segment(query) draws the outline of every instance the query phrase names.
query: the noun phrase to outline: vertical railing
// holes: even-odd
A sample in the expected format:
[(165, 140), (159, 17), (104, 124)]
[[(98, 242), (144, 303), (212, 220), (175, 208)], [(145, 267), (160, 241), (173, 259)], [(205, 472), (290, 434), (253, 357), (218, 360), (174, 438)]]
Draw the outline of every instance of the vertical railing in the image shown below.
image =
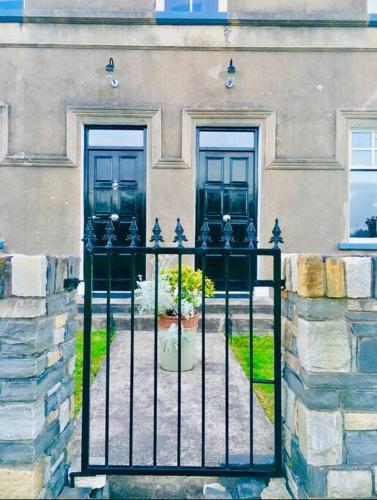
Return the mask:
[[(154, 245), (150, 248), (138, 246), (139, 237), (136, 219), (132, 218), (127, 238), (128, 246), (118, 244), (111, 218), (106, 226), (103, 246), (95, 246), (96, 239), (92, 219), (88, 220), (84, 235), (85, 251), (84, 274), (85, 283), (84, 322), (84, 344), (82, 450), (82, 471), (99, 470), (89, 464), (90, 437), (90, 376), (92, 296), (93, 288), (93, 255), (102, 255), (106, 260), (106, 316), (105, 423), (105, 468), (107, 473), (134, 470), (164, 474), (180, 472), (193, 475), (212, 472), (228, 474), (232, 471), (240, 473), (251, 473), (255, 466), (254, 433), (254, 384), (270, 384), (274, 386), (275, 446), (275, 473), (281, 472), (281, 358), (281, 305), (280, 301), (281, 285), (281, 252), (279, 246), (283, 242), (279, 225), (276, 219), (271, 241), (273, 249), (257, 249), (257, 234), (252, 219), (247, 226), (244, 248), (234, 247), (233, 229), (230, 220), (226, 220), (222, 230), (222, 247), (208, 246), (211, 241), (209, 223), (205, 219), (198, 238), (201, 246), (193, 248), (183, 247), (187, 240), (181, 222), (177, 219), (174, 241), (176, 247), (160, 247), (164, 241), (158, 219), (156, 219), (150, 241)], [(182, 305), (183, 296), (182, 273), (184, 255), (195, 255), (201, 259), (202, 272), (201, 285), (201, 375), (201, 465), (197, 467), (182, 466), (182, 358), (183, 326)], [(176, 449), (176, 467), (158, 466), (158, 370), (159, 340), (158, 335), (160, 254), (177, 255), (177, 273), (178, 277), (177, 292), (178, 345)], [(113, 256), (118, 252), (130, 258), (129, 282), (130, 286), (130, 355), (129, 430), (128, 443), (129, 449), (128, 466), (115, 466), (110, 465), (110, 401), (112, 313), (111, 306)], [(249, 467), (238, 470), (230, 460), (230, 356), (231, 328), (230, 259), (233, 254), (245, 257), (248, 289), (249, 349), (250, 366), (249, 381)], [(208, 255), (222, 255), (224, 265), (225, 319), (224, 358), (225, 406), (224, 411), (225, 463), (222, 467), (208, 468), (206, 464), (206, 403), (207, 391), (206, 368), (206, 279)], [(153, 368), (153, 466), (134, 466), (134, 410), (135, 388), (135, 309), (136, 269), (138, 257), (152, 255), (154, 266)], [(254, 289), (258, 286), (269, 286), (273, 288), (274, 302), (274, 380), (258, 380), (253, 369), (254, 361), (253, 336), (254, 332)], [(273, 258), (273, 280), (257, 280), (257, 258), (262, 255)]]
[(91, 347), (92, 311), (93, 272), (93, 246), (96, 240), (92, 219), (90, 217), (85, 228), (83, 242), (84, 240), (84, 252), (85, 256), (84, 261), (84, 322), (83, 369), (83, 399), (82, 422), (82, 442), (81, 465), (81, 469), (84, 474), (88, 470), (89, 464), (90, 432), (90, 387)]

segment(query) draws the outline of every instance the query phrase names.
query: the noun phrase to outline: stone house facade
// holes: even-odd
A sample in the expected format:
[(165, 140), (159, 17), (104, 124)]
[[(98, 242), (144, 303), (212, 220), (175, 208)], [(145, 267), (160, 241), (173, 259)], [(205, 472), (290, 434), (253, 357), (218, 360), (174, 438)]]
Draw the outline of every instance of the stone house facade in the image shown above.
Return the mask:
[(0, 235), (11, 252), (81, 255), (84, 218), (95, 216), (100, 224), (112, 213), (120, 217), (118, 230), (126, 232), (131, 216), (136, 215), (143, 240), (147, 240), (157, 215), (168, 241), (172, 239), (176, 217), (180, 217), (192, 245), (205, 215), (209, 218), (215, 235), (224, 214), (230, 214), (240, 238), (247, 219), (254, 218), (261, 247), (267, 243), (275, 217), (279, 217), (284, 230), (286, 252), (331, 253), (353, 249), (374, 250), (377, 189), (376, 157), (377, 97), (374, 74), (377, 69), (377, 33), (368, 14), (367, 0), (218, 0), (116, 0), (91, 2), (58, 0), (31, 0), (24, 2), (0, 2), (0, 186)]

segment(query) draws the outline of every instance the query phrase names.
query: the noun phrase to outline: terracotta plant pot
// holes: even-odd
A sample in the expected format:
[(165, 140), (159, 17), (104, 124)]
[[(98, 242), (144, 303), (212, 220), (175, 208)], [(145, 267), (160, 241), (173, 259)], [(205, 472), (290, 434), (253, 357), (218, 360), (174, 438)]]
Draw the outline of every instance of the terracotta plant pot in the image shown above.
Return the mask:
[[(178, 328), (178, 319), (174, 316), (164, 316), (166, 315), (159, 317), (159, 344), (160, 364), (161, 368), (167, 371), (178, 371), (178, 350), (176, 347), (168, 346), (168, 341), (165, 334), (174, 323)], [(198, 327), (199, 315), (197, 314), (189, 319), (182, 319), (182, 332), (181, 355), (181, 371), (187, 371), (193, 369), (195, 362), (195, 349), (197, 329)]]

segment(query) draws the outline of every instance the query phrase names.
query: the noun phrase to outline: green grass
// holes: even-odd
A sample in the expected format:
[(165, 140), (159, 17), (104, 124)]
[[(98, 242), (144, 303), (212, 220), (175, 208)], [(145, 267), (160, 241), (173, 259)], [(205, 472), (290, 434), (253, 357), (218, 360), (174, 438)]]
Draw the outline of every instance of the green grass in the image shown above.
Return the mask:
[[(83, 366), (83, 332), (76, 332), (76, 353), (74, 377), (75, 390), (74, 395), (75, 406), (74, 411), (75, 417), (79, 412), (82, 405), (82, 388)], [(91, 380), (92, 382), (98, 373), (103, 363), (106, 353), (106, 331), (93, 331), (91, 339)], [(112, 335), (112, 340), (114, 339), (114, 335)]]
[[(253, 375), (253, 379), (266, 379), (273, 380), (274, 376), (273, 349), (273, 335), (265, 336), (253, 336), (253, 354), (254, 358)], [(231, 348), (236, 358), (240, 364), (247, 377), (250, 379), (250, 342), (248, 336), (232, 336)], [(260, 384), (254, 384), (254, 391), (266, 414), (270, 421), (273, 422), (274, 416), (274, 393), (272, 385)]]

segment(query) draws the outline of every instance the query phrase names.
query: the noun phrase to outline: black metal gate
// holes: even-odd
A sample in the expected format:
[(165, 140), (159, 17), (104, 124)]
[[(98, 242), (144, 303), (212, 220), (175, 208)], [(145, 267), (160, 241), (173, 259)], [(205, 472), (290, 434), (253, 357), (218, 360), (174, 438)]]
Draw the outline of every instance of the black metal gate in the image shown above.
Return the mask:
[[(147, 475), (238, 476), (280, 476), (282, 463), (281, 430), (281, 253), (279, 244), (283, 242), (277, 219), (271, 240), (272, 249), (257, 249), (256, 232), (252, 219), (245, 234), (243, 248), (232, 246), (234, 242), (233, 229), (229, 220), (223, 224), (222, 247), (213, 248), (207, 245), (211, 238), (208, 222), (204, 220), (197, 247), (183, 247), (187, 240), (182, 226), (178, 218), (174, 240), (175, 246), (161, 246), (163, 239), (157, 218), (150, 241), (151, 247), (139, 247), (137, 222), (133, 218), (126, 241), (118, 241), (112, 220), (108, 221), (104, 238), (107, 245), (98, 245), (94, 220), (88, 218), (84, 239), (85, 250), (84, 273), (85, 288), (84, 323), (83, 407), (82, 420), (82, 471), (78, 475)], [(196, 369), (201, 371), (200, 380), (200, 423), (199, 464), (193, 465), (182, 463), (181, 456), (182, 430), (182, 379), (185, 375), (182, 371), (182, 260), (188, 256), (201, 263), (202, 277), (201, 340), (201, 363)], [(235, 254), (247, 256), (248, 292), (247, 296), (250, 345), (250, 373), (248, 389), (248, 451), (246, 459), (234, 461), (229, 450), (230, 400), (229, 371), (230, 347), (232, 332), (230, 305), (232, 295), (229, 289), (229, 258)], [(165, 438), (158, 433), (159, 409), (158, 405), (159, 383), (158, 289), (159, 267), (163, 255), (173, 256), (177, 264), (178, 280), (178, 369), (172, 391), (176, 392), (175, 453), (175, 464), (159, 464), (157, 451), (159, 441)], [(129, 255), (130, 268), (125, 270), (131, 282), (131, 293), (129, 313), (130, 327), (130, 358), (123, 360), (129, 376), (129, 396), (123, 403), (129, 412), (127, 454), (122, 463), (112, 463), (110, 435), (110, 400), (111, 386), (110, 381), (112, 318), (111, 267), (114, 256)], [(153, 402), (150, 409), (151, 419), (151, 456), (153, 460), (149, 463), (135, 463), (134, 456), (135, 449), (133, 432), (137, 417), (134, 416), (135, 374), (135, 316), (136, 260), (139, 255), (146, 256), (154, 267), (154, 331), (150, 338), (152, 344)], [(90, 457), (91, 419), (91, 356), (93, 265), (94, 258), (105, 259), (107, 271), (106, 328), (106, 350), (104, 407), (101, 414), (104, 421), (104, 442), (102, 463), (94, 464)], [(206, 260), (213, 253), (222, 256), (225, 286), (224, 295), (224, 323), (223, 394), (211, 394), (211, 387), (207, 379), (206, 362), (206, 299), (205, 292)], [(273, 291), (273, 313), (274, 377), (268, 380), (253, 377), (253, 310), (254, 290), (258, 287), (270, 287)], [(254, 452), (254, 438), (255, 432), (253, 416), (255, 402), (253, 389), (255, 384), (266, 384), (273, 387), (274, 395), (273, 448), (272, 457), (256, 456)], [(209, 396), (219, 399), (223, 398), (224, 412), (223, 419), (224, 427), (216, 430), (224, 441), (224, 458), (216, 465), (208, 464), (206, 458), (206, 408)], [(270, 262), (270, 279), (255, 279), (255, 272), (260, 258)]]

